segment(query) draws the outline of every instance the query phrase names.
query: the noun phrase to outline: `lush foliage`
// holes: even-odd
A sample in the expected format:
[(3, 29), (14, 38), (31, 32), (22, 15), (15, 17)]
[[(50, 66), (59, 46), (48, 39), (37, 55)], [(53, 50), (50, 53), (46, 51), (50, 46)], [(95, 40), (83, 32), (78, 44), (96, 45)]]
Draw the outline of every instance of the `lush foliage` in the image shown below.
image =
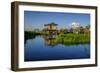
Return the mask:
[(26, 31), (24, 32), (25, 36), (24, 34), (25, 39), (32, 38), (36, 38), (34, 37), (40, 34), (35, 32), (30, 31)]
[(90, 35), (88, 34), (76, 34), (71, 33), (67, 34), (62, 34), (58, 35), (55, 39), (55, 43), (56, 42), (67, 44), (78, 44), (81, 43), (79, 44), (85, 43), (89, 43), (90, 41)]

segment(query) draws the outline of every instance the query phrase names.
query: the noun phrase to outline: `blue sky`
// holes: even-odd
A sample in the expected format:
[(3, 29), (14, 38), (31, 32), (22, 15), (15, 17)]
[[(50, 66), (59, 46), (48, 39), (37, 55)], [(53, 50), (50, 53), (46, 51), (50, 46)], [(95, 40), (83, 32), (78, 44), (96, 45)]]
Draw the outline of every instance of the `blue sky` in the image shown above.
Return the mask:
[(32, 30), (36, 28), (42, 29), (44, 26), (44, 24), (47, 24), (53, 22), (57, 24), (58, 24), (58, 28), (60, 29), (61, 28), (67, 28), (72, 24), (70, 23), (76, 22), (80, 24), (80, 26), (85, 26), (89, 24), (90, 24), (90, 14), (76, 13), (68, 13), (54, 12), (46, 12), (32, 11), (24, 11), (24, 26), (25, 30), (30, 30), (28, 29)]

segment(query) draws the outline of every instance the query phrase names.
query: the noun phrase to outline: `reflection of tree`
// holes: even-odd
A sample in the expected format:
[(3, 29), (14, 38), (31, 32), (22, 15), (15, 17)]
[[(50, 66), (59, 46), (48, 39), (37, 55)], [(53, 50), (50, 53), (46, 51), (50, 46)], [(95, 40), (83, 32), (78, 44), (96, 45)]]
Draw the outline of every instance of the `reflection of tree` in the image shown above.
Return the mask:
[(36, 37), (36, 35), (39, 35), (37, 33), (30, 31), (25, 31), (24, 34), (24, 42), (25, 44), (28, 39), (32, 39)]
[(35, 38), (35, 36), (30, 37), (28, 36), (24, 36), (24, 44), (26, 44), (27, 40)]

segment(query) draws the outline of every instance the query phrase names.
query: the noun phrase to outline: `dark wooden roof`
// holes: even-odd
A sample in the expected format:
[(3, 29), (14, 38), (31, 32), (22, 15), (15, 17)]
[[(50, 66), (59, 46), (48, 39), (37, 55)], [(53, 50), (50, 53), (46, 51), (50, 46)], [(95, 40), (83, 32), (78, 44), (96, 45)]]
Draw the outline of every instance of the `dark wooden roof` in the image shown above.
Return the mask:
[(53, 26), (57, 26), (59, 24), (52, 23), (48, 23), (50, 24), (44, 24), (44, 26), (53, 25)]

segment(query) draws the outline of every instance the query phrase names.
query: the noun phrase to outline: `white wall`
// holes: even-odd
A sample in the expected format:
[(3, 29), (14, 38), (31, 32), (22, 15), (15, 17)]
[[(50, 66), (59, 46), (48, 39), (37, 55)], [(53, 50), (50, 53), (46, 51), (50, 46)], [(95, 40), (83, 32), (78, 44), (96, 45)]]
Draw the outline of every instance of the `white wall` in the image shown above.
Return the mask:
[[(11, 16), (10, 7), (11, 9), (10, 3), (15, 0), (4, 0), (0, 0), (0, 73), (14, 73), (14, 72), (10, 70), (10, 61), (11, 57), (10, 56), (11, 52), (11, 48), (10, 44), (11, 46), (11, 41), (9, 40), (11, 40), (10, 36), (11, 38), (10, 34), (11, 34), (10, 30), (11, 32)], [(100, 66), (96, 67), (93, 67), (79, 68), (61, 69), (50, 70), (46, 70), (34, 71), (34, 73), (42, 73), (40, 72), (47, 73), (87, 73), (85, 72), (92, 73), (99, 73), (100, 71)], [(95, 6), (99, 5), (99, 9), (99, 12), (97, 12), (100, 13), (100, 7), (99, 2), (100, 4), (100, 0), (20, 0), (23, 1), (30, 1), (39, 2), (54, 3), (70, 4), (85, 5), (91, 5)], [(26, 71), (25, 73), (33, 73), (33, 71)], [(100, 56), (100, 49), (99, 51), (100, 45), (98, 49), (99, 54), (98, 55)], [(98, 31), (100, 31), (100, 25), (98, 25), (99, 27)], [(100, 58), (99, 59), (99, 66), (100, 64)], [(98, 36), (99, 38), (100, 36), (100, 32)], [(98, 39), (99, 41), (100, 44), (100, 38)], [(97, 15), (100, 16), (100, 14), (99, 14)], [(100, 17), (97, 18), (100, 19)], [(98, 24), (100, 23), (99, 21)], [(25, 72), (21, 72), (23, 73)], [(16, 0), (17, 1), (19, 0)]]

